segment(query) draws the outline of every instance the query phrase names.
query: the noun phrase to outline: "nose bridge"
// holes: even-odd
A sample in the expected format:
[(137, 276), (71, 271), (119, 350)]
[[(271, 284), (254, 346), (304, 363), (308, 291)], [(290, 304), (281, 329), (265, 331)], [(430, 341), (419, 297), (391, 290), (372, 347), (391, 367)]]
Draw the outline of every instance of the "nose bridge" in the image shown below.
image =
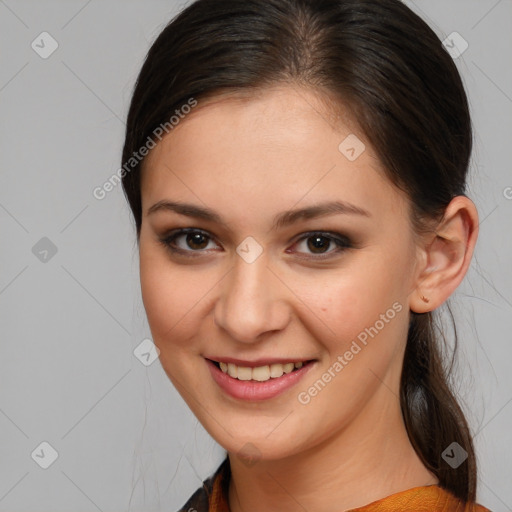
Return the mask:
[(272, 272), (267, 268), (268, 263), (265, 252), (254, 261), (249, 263), (237, 255), (235, 259), (234, 267), (224, 281), (215, 309), (215, 323), (227, 331), (232, 338), (238, 341), (249, 343), (258, 339), (263, 333), (284, 328), (289, 321), (289, 311), (285, 301), (283, 286), (276, 283), (276, 279)]

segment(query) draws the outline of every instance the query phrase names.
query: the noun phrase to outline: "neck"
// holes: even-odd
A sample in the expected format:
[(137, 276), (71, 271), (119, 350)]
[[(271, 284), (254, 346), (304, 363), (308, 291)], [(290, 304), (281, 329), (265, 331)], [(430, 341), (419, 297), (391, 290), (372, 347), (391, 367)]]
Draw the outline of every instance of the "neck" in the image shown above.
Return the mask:
[[(322, 512), (332, 512), (334, 502), (336, 511), (344, 511), (363, 506), (392, 494), (415, 487), (438, 484), (438, 480), (423, 464), (411, 445), (403, 421), (398, 400), (394, 396), (391, 405), (388, 397), (379, 397), (377, 393), (373, 400), (352, 423), (308, 450), (277, 460), (261, 460), (251, 466), (246, 466), (235, 454), (230, 454), (231, 478), (229, 488), (229, 504), (231, 512), (295, 512), (300, 509)], [(382, 386), (382, 390), (389, 395), (389, 390)]]

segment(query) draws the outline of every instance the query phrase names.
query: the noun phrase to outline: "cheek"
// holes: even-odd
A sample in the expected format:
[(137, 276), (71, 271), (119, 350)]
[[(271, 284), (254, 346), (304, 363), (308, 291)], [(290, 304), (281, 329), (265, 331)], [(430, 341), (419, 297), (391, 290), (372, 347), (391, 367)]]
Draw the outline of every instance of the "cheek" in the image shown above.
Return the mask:
[(403, 281), (403, 276), (406, 271), (406, 259), (391, 265), (387, 258), (374, 256), (338, 272), (328, 271), (323, 276), (319, 273), (314, 279), (309, 278), (295, 279), (295, 292), (308, 307), (302, 320), (317, 339), (321, 339), (329, 347), (329, 351), (334, 356), (347, 348), (350, 343), (360, 335), (363, 340), (366, 330), (376, 325), (380, 332), (383, 320), (385, 325), (380, 336), (393, 338), (401, 329), (401, 324), (406, 320), (393, 321), (397, 315), (398, 310), (405, 311), (406, 286)]
[(201, 301), (211, 286), (208, 286), (209, 279), (201, 279), (201, 274), (186, 272), (169, 262), (165, 257), (150, 251), (141, 250), (140, 259), (140, 274), (142, 298), (149, 324), (155, 343), (162, 352), (168, 344), (178, 347), (179, 345), (188, 346), (187, 341), (197, 323), (197, 316), (204, 306), (204, 299)]

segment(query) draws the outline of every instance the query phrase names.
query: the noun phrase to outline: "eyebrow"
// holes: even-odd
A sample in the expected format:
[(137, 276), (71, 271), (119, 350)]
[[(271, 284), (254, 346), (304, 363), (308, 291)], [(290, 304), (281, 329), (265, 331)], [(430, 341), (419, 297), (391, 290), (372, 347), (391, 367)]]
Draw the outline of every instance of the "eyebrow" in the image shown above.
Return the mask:
[[(341, 214), (358, 215), (368, 217), (372, 215), (366, 210), (347, 202), (339, 201), (331, 201), (333, 202), (322, 203), (298, 209), (290, 210), (279, 213), (274, 219), (272, 229), (275, 230), (282, 227), (291, 225), (301, 220), (306, 220), (334, 214)], [(151, 206), (147, 211), (146, 215), (150, 215), (160, 211), (171, 211), (186, 216), (222, 224), (226, 224), (220, 215), (210, 208), (198, 206), (190, 203), (176, 202), (165, 200), (161, 200)]]

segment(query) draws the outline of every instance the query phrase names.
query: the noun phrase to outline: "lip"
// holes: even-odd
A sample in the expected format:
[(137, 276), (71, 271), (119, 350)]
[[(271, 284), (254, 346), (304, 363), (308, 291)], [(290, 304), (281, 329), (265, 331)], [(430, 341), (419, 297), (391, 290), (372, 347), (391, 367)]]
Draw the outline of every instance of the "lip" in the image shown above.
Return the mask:
[[(267, 381), (262, 382), (256, 381), (242, 381), (231, 377), (226, 373), (222, 372), (211, 360), (204, 358), (214, 380), (221, 389), (227, 394), (234, 398), (246, 401), (253, 402), (267, 400), (280, 395), (294, 386), (315, 366), (316, 360), (303, 361), (306, 363), (300, 368), (276, 378), (272, 378)], [(258, 361), (257, 364), (254, 364), (250, 367), (259, 366), (265, 366)], [(231, 362), (236, 361), (234, 358), (224, 362)], [(245, 361), (241, 366), (248, 364)], [(280, 361), (272, 359), (275, 363)], [(292, 362), (288, 359), (287, 362)]]

